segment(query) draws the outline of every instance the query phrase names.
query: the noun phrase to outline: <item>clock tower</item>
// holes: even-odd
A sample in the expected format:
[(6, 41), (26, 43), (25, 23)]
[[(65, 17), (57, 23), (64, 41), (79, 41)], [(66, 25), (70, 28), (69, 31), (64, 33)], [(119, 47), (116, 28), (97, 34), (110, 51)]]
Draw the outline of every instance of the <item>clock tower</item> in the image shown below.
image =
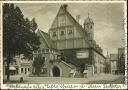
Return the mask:
[(89, 40), (94, 40), (94, 24), (93, 20), (89, 17), (89, 13), (88, 12), (88, 17), (85, 19), (84, 24), (84, 30), (86, 30), (89, 36)]

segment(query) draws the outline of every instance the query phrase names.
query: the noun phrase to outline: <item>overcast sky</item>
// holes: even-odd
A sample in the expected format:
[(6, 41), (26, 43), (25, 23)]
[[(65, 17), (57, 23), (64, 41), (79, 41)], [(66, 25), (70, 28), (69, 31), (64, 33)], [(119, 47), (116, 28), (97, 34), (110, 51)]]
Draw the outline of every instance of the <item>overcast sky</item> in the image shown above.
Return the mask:
[[(96, 42), (103, 48), (104, 52), (104, 54), (106, 54), (108, 50), (108, 53), (117, 53), (117, 48), (121, 47), (122, 45), (122, 40), (124, 37), (124, 31), (122, 30), (123, 24), (122, 19), (123, 21), (124, 15), (124, 8), (123, 3), (73, 3), (71, 4), (72, 3), (68, 4), (68, 10), (75, 19), (76, 15), (80, 15), (80, 24), (83, 25), (84, 19), (86, 19), (88, 15), (88, 11), (90, 14), (90, 18), (92, 18), (94, 22), (94, 32)], [(52, 3), (46, 4), (48, 3), (39, 3), (34, 4), (30, 3), (25, 4), (21, 3), (23, 4), (14, 4), (18, 6), (19, 6), (23, 13), (25, 17), (31, 18), (35, 17), (36, 21), (38, 25), (38, 28), (46, 32), (48, 32), (49, 28), (50, 28), (53, 21), (59, 9), (62, 4), (63, 3), (50, 4)]]

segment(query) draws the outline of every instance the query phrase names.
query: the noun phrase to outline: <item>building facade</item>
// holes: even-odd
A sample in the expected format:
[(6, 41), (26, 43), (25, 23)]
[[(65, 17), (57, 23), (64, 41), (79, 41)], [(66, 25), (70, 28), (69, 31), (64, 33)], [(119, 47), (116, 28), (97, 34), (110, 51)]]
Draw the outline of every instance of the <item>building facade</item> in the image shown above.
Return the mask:
[(111, 74), (117, 74), (117, 66), (118, 58), (118, 54), (110, 54), (110, 64), (111, 70)]
[(125, 48), (118, 48), (118, 60), (117, 64), (118, 68), (116, 69), (118, 69), (118, 73), (121, 74), (125, 74)]
[[(26, 59), (28, 58), (23, 58), (25, 57), (21, 54), (22, 55), (18, 55), (13, 58), (13, 61), (10, 62), (9, 71), (10, 69), (10, 74), (13, 75), (22, 75), (20, 74), (25, 75), (29, 75), (30, 73), (30, 68), (31, 64), (30, 62), (31, 60)], [(6, 67), (7, 69), (6, 65), (7, 66), (5, 61), (4, 66), (4, 75), (6, 75)], [(6, 59), (7, 58), (4, 58), (4, 62)]]
[(68, 13), (67, 5), (62, 5), (59, 10), (58, 13), (55, 18), (49, 31), (50, 36), (57, 48), (66, 58), (66, 62), (71, 63), (77, 67), (84, 67), (82, 68), (86, 69), (90, 67), (91, 67), (90, 73), (99, 73), (104, 72), (105, 60), (106, 58), (104, 57), (102, 49), (99, 46), (94, 39), (94, 23), (92, 19), (89, 16), (86, 18), (84, 23), (83, 26), (78, 23), (78, 18), (76, 19), (75, 20), (69, 12)]
[[(43, 57), (45, 61), (43, 66), (42, 67), (40, 76), (44, 76), (49, 77), (47, 76), (54, 77), (68, 77), (70, 76), (70, 72), (74, 69), (75, 69), (75, 66), (74, 66), (63, 61), (62, 62), (60, 55), (61, 57), (59, 50), (56, 49), (56, 47), (53, 42), (48, 33), (46, 33), (40, 30), (38, 30), (37, 33), (40, 38), (41, 43), (40, 47), (38, 51), (33, 53), (34, 57), (33, 58), (34, 61), (35, 57), (38, 57), (36, 56), (41, 55), (42, 59)], [(30, 76), (33, 76), (34, 74), (34, 67), (32, 66), (31, 65), (32, 69), (31, 71), (32, 71)]]

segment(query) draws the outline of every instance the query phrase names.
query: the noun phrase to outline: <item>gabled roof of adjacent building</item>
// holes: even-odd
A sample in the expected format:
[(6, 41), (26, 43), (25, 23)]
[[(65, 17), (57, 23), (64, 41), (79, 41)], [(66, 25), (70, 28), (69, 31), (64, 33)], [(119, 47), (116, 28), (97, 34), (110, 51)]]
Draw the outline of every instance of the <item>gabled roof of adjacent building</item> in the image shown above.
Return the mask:
[(40, 30), (38, 30), (37, 33), (40, 38), (41, 43), (40, 48), (45, 48), (56, 49), (56, 47), (54, 43), (50, 37), (51, 36), (47, 33)]

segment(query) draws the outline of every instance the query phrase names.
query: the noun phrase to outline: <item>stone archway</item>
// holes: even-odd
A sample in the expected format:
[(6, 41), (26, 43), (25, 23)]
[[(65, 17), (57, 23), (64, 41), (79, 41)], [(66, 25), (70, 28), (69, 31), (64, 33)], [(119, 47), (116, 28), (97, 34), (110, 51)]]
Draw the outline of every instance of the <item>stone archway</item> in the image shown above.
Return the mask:
[(54, 77), (60, 77), (60, 69), (56, 66), (54, 66), (52, 70), (53, 76)]

